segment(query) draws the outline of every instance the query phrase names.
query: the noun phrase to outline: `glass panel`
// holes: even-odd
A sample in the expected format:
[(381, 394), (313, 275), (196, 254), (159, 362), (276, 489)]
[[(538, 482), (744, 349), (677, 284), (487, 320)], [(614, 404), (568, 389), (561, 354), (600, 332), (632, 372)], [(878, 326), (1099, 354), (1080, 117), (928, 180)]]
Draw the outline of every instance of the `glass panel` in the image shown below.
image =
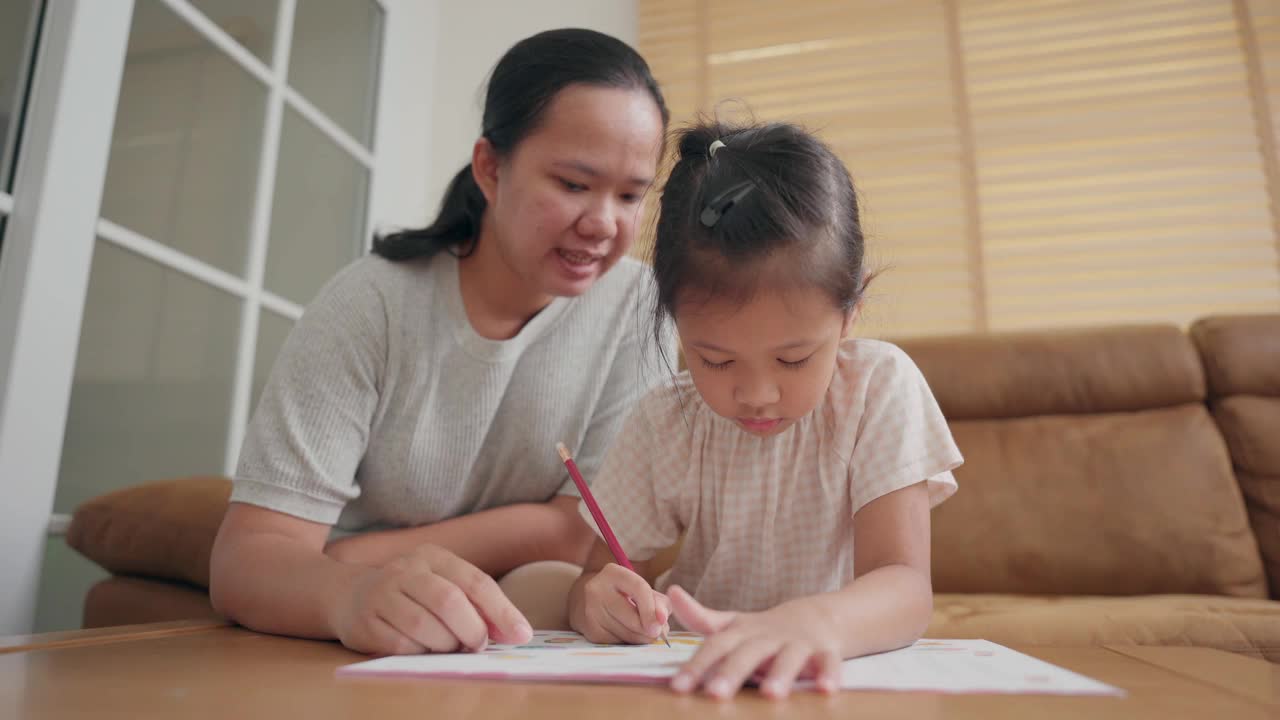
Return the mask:
[(250, 408), (256, 408), (259, 399), (275, 360), (293, 326), (293, 321), (269, 311), (263, 310), (260, 315), (253, 375), (253, 384)]
[(244, 275), (267, 91), (254, 78), (156, 0), (139, 0), (136, 4), (113, 137), (102, 207), (106, 218), (231, 273)]
[(266, 64), (270, 65), (273, 45), (278, 3), (266, 0), (190, 0), (191, 4)]
[(294, 25), (288, 78), (289, 84), (367, 147), (371, 141), (383, 27), (383, 11), (374, 0), (298, 0)]
[(11, 190), (12, 171), (16, 161), (17, 139), (30, 76), (30, 62), (33, 57), (41, 2), (37, 0), (3, 0), (0, 4), (0, 190)]
[(283, 119), (281, 143), (264, 280), (266, 289), (299, 304), (306, 304), (331, 276), (362, 253), (368, 182), (368, 170), (294, 111), (286, 108)]
[(54, 507), (56, 512), (70, 513), (79, 503), (99, 494), (140, 482), (182, 475), (222, 473), (229, 421), (241, 304), (232, 296), (100, 239), (96, 244), (87, 294)]
[(88, 590), (99, 581), (108, 578), (110, 573), (68, 546), (63, 537), (47, 537), (44, 558), (38, 589), (34, 632), (48, 632), (78, 629), (82, 626), (84, 602)]

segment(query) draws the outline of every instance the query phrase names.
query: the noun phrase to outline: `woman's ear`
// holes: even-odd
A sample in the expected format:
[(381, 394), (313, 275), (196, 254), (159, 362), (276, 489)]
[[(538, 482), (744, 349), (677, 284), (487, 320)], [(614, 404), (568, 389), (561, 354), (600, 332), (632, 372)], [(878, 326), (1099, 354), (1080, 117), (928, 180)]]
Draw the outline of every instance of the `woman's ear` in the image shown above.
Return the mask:
[(497, 151), (486, 138), (481, 137), (474, 143), (471, 166), (471, 172), (476, 183), (485, 198), (488, 205), (492, 206), (495, 202), (498, 183), (498, 171), (501, 159)]

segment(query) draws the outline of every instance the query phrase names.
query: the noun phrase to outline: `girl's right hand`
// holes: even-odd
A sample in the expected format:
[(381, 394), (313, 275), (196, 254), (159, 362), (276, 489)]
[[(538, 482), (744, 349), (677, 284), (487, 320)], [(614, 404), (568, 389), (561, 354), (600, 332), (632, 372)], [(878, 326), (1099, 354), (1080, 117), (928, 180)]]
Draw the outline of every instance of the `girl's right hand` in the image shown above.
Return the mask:
[(372, 654), (415, 654), (427, 652), (481, 651), (491, 637), (496, 641), (518, 644), (527, 642), (533, 634), (528, 622), (487, 574), (443, 548), (433, 545), (423, 545), (379, 568), (369, 568), (358, 577), (352, 590), (336, 604), (329, 621), (334, 633), (347, 648)]
[(606, 565), (583, 585), (583, 626), (577, 629), (591, 642), (603, 644), (625, 643), (630, 644), (648, 644), (657, 639), (666, 628), (671, 612), (670, 602), (666, 596), (654, 590), (643, 577), (619, 565), (611, 563)]

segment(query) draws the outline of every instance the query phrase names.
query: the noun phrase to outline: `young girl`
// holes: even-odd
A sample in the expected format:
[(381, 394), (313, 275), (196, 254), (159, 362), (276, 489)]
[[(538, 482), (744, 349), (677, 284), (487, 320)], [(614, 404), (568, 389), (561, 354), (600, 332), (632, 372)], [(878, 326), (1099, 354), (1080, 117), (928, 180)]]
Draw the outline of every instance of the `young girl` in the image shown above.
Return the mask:
[[(673, 318), (689, 369), (641, 400), (606, 457), (592, 490), (638, 573), (614, 565), (606, 545), (598, 541), (568, 600), (571, 626), (595, 642), (649, 643), (659, 636), (672, 612), (684, 627), (709, 637), (671, 683), (681, 693), (700, 687), (717, 697), (728, 697), (755, 675), (767, 696), (785, 697), (798, 675), (812, 676), (823, 691), (836, 688), (840, 660), (906, 646), (921, 636), (932, 615), (929, 510), (957, 489), (950, 471), (963, 461), (921, 372), (899, 348), (885, 342), (848, 338), (865, 284), (862, 235), (854, 188), (846, 168), (821, 141), (790, 124), (727, 127), (709, 122), (680, 134), (678, 161), (662, 194), (654, 260), (658, 297), (656, 327)], [(674, 566), (651, 587), (650, 559), (683, 538)]]

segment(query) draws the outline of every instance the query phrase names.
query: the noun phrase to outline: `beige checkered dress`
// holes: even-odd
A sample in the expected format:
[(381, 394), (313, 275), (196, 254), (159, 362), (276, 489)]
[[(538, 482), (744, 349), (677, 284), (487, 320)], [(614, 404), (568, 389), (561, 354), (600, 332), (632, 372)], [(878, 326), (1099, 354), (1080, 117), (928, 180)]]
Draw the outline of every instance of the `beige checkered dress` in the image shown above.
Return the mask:
[[(903, 351), (890, 343), (855, 338), (842, 343), (831, 387), (816, 409), (779, 435), (762, 438), (745, 433), (731, 420), (716, 415), (697, 394), (687, 373), (642, 398), (608, 453), (592, 491), (626, 552), (634, 560), (645, 560), (685, 535), (679, 558), (658, 584), (660, 591), (677, 583), (710, 608), (745, 611), (766, 609), (793, 598), (839, 589), (853, 578), (854, 514), (865, 504), (889, 492), (926, 480), (933, 507), (958, 489), (950, 471), (963, 462), (937, 404), (920, 371)], [(595, 527), (584, 505), (580, 514)]]

